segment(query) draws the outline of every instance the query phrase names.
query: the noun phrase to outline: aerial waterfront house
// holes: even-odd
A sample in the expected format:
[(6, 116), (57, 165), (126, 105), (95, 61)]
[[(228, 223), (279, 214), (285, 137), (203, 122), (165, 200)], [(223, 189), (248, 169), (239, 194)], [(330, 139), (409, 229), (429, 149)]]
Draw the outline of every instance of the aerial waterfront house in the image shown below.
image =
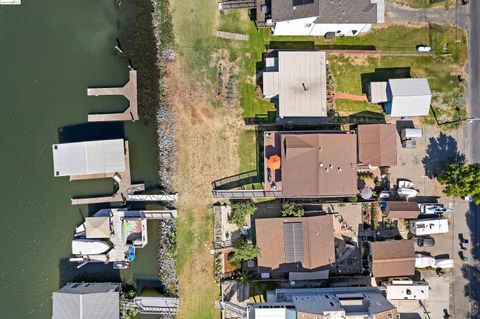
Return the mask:
[(56, 144), (52, 146), (53, 151), (54, 169), (54, 176), (71, 176), (110, 173), (122, 172), (126, 170), (125, 159), (125, 149), (123, 139), (115, 139), (111, 140), (106, 140), (79, 142), (72, 143)]
[[(333, 132), (307, 131), (288, 132), (276, 131), (269, 131), (264, 133), (265, 190), (280, 193), (282, 197), (293, 198), (349, 197), (358, 193), (357, 184), (357, 135), (352, 131), (337, 131)], [(271, 166), (272, 159), (278, 158), (277, 166)]]
[(415, 272), (415, 253), (413, 240), (389, 240), (385, 241), (369, 242), (369, 264), (371, 273), (373, 277), (380, 278), (407, 276), (413, 276)]
[(267, 291), (267, 302), (261, 303), (249, 304), (247, 311), (247, 319), (279, 319), (302, 318), (308, 319), (321, 318), (331, 318), (346, 319), (350, 318), (377, 319), (397, 318), (397, 308), (389, 302), (378, 288), (368, 287), (345, 287), (343, 288), (303, 288), (277, 289), (274, 291)]
[(325, 52), (291, 51), (279, 51), (277, 57), (267, 57), (265, 60), (265, 70), (263, 73), (263, 94), (265, 98), (274, 99), (277, 103), (279, 118), (326, 117), (327, 113), (326, 64), (326, 56)]
[(53, 304), (52, 319), (120, 319), (120, 299), (121, 283), (69, 283), (56, 292), (53, 292), (52, 297)]
[(336, 260), (335, 253), (333, 219), (332, 214), (323, 216), (278, 218), (257, 218), (255, 222), (256, 244), (261, 252), (257, 259), (258, 263), (258, 271), (262, 277), (280, 278), (288, 275), (290, 280), (328, 279), (330, 270), (334, 265)]
[(275, 36), (302, 35), (334, 37), (332, 36), (353, 36), (368, 32), (372, 27), (373, 24), (384, 22), (384, 0), (362, 0), (350, 1), (328, 0), (256, 0), (256, 7), (257, 25), (271, 28)]
[(396, 126), (392, 124), (369, 124), (367, 125), (359, 125), (357, 129), (358, 139), (358, 159), (360, 164), (369, 166), (370, 167), (382, 167), (395, 166), (397, 163), (397, 142), (398, 136)]
[(405, 78), (401, 79), (391, 79), (386, 82), (370, 82), (368, 95), (370, 103), (383, 103), (386, 114), (394, 117), (419, 116), (426, 116), (429, 114), (432, 95), (427, 78)]

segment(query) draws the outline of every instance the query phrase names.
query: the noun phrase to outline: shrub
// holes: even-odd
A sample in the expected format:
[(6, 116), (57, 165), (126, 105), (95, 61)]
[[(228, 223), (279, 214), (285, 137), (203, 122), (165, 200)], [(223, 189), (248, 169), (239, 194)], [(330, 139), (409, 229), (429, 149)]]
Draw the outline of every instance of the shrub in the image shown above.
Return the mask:
[(282, 216), (285, 217), (303, 217), (304, 215), (304, 209), (300, 207), (299, 207), (292, 202), (285, 202), (282, 206)]
[(352, 203), (356, 203), (358, 201), (358, 197), (355, 195), (348, 197), (348, 201)]
[(229, 220), (239, 227), (243, 227), (245, 224), (245, 219), (256, 212), (257, 209), (255, 205), (252, 201), (241, 201), (237, 202), (231, 203), (232, 213)]
[(258, 247), (249, 242), (246, 239), (242, 238), (238, 238), (233, 244), (233, 249), (234, 247), (233, 254), (234, 252), (232, 259), (239, 262), (254, 259), (258, 256), (260, 251)]

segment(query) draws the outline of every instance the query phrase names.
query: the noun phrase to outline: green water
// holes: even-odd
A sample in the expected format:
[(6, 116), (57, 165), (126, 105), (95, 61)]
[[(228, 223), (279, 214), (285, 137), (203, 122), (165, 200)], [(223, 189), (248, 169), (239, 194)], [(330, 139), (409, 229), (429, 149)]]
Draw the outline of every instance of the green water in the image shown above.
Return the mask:
[(142, 181), (149, 185), (157, 183), (154, 144), (154, 130), (152, 125), (141, 121), (100, 127), (75, 126), (86, 121), (88, 112), (122, 111), (129, 103), (122, 97), (86, 97), (87, 86), (104, 85), (121, 85), (128, 80), (127, 62), (117, 56), (114, 47), (120, 28), (126, 25), (113, 0), (23, 0), (21, 6), (0, 6), (0, 197), (1, 211), (0, 234), (2, 241), (0, 248), (0, 318), (51, 318), (51, 293), (59, 288), (62, 283), (73, 280), (82, 280), (130, 278), (135, 274), (152, 275), (156, 273), (155, 254), (155, 239), (156, 224), (149, 224), (150, 245), (138, 252), (138, 260), (131, 269), (120, 274), (107, 267), (83, 267), (80, 271), (67, 262), (73, 230), (83, 218), (100, 207), (70, 206), (71, 195), (91, 195), (112, 193), (113, 184), (111, 180), (70, 182), (65, 178), (53, 178), (51, 145), (60, 141), (86, 135), (106, 135), (110, 137), (126, 137), (130, 144), (132, 174), (134, 181)]

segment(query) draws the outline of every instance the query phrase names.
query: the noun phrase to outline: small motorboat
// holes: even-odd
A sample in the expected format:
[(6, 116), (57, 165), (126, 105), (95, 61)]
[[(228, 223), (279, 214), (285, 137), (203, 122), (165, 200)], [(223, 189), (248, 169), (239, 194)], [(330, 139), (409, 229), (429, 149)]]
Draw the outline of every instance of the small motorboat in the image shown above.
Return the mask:
[(72, 255), (91, 255), (102, 254), (108, 251), (111, 247), (106, 242), (98, 240), (82, 239), (73, 239), (72, 242)]

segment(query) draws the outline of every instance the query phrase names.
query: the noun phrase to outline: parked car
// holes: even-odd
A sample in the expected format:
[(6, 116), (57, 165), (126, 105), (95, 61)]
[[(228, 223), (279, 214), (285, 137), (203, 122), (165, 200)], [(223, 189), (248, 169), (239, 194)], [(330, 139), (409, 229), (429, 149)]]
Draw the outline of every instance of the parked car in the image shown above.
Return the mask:
[(463, 233), (459, 233), (459, 240), (462, 245), (467, 244), (469, 244), (469, 240), (468, 239), (464, 237)]
[(416, 238), (415, 239), (415, 243), (417, 247), (433, 247), (435, 246), (435, 242), (434, 238), (426, 237), (418, 237)]
[(418, 46), (417, 47), (417, 51), (420, 52), (429, 52), (431, 51), (431, 47), (429, 46), (424, 45), (420, 45)]

